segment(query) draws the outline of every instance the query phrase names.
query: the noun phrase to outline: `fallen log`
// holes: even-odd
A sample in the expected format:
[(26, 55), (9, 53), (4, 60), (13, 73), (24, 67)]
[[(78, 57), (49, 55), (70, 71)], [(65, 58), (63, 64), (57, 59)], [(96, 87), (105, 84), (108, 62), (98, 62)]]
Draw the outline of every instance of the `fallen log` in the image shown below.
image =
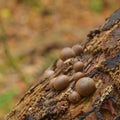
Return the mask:
[[(63, 49), (60, 57), (62, 60), (58, 59), (41, 77), (39, 81), (34, 84), (26, 93), (12, 111), (7, 115), (6, 120), (85, 120), (120, 120), (120, 9), (118, 9), (107, 19), (104, 25), (97, 29), (91, 32), (87, 35), (88, 37), (87, 41), (83, 47), (79, 46), (76, 51), (75, 48), (69, 49), (67, 54)], [(86, 87), (87, 86), (83, 84), (84, 82), (91, 85)], [(73, 49), (73, 53), (69, 52)], [(83, 66), (79, 64), (82, 62)], [(75, 76), (76, 73), (80, 73)], [(92, 81), (92, 83), (89, 82)]]

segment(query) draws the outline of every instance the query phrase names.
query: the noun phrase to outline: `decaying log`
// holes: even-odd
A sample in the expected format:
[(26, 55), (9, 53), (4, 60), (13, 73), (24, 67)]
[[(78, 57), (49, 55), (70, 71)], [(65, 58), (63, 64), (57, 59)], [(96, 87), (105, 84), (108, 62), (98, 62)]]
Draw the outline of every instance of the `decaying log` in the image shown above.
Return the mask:
[[(88, 38), (86, 44), (84, 45), (84, 49), (80, 56), (73, 57), (68, 59), (64, 61), (64, 65), (58, 68), (56, 66), (56, 61), (50, 69), (54, 71), (54, 74), (49, 77), (41, 76), (40, 80), (31, 87), (15, 107), (9, 114), (6, 118), (6, 120), (85, 120), (120, 120), (120, 9), (116, 10), (106, 21), (104, 25), (88, 34)], [(89, 77), (95, 80), (97, 90), (91, 95), (87, 97), (82, 97), (80, 101), (76, 104), (72, 104), (68, 99), (68, 95), (75, 89), (75, 82), (73, 79), (73, 75), (75, 72), (73, 69), (73, 64), (77, 61), (82, 61), (85, 65), (82, 71), (86, 77)], [(64, 90), (60, 91), (51, 89), (49, 85), (50, 80), (60, 75), (60, 74), (64, 74), (70, 77), (69, 86)]]

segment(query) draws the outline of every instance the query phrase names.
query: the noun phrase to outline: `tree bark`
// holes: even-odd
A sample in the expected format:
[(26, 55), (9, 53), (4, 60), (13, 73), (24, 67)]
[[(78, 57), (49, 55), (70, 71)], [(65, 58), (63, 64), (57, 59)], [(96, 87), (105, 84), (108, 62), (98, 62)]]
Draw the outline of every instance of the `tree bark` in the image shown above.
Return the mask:
[[(56, 67), (56, 61), (50, 69), (54, 71), (54, 74), (49, 77), (41, 76), (40, 80), (31, 87), (11, 112), (7, 115), (6, 120), (85, 120), (114, 120), (120, 120), (120, 9), (116, 10), (106, 21), (104, 25), (88, 34), (88, 38), (85, 43), (83, 52), (80, 56), (76, 56), (73, 58), (68, 59), (64, 61), (64, 65), (59, 68)], [(91, 95), (87, 97), (82, 97), (80, 101), (76, 104), (72, 104), (68, 99), (68, 95), (75, 89), (75, 85), (76, 83), (73, 78), (74, 71), (73, 66), (76, 61), (82, 61), (85, 65), (82, 71), (85, 77), (89, 77), (94, 80), (97, 88), (95, 92)], [(61, 91), (53, 90), (49, 87), (50, 80), (60, 75), (60, 74), (64, 74), (70, 77), (69, 85), (66, 89)]]

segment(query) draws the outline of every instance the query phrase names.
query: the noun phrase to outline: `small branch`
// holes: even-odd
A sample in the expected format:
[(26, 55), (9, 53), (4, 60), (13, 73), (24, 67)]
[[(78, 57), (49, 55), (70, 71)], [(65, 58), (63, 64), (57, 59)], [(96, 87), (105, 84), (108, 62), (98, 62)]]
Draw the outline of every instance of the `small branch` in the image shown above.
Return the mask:
[(7, 61), (11, 67), (15, 70), (22, 81), (26, 84), (28, 84), (27, 80), (26, 82), (26, 77), (25, 77), (20, 69), (16, 63), (10, 52), (9, 48), (6, 41), (7, 39), (7, 37), (5, 36), (7, 36), (3, 26), (2, 21), (0, 21), (0, 30), (1, 36), (0, 34), (0, 39), (3, 45), (3, 47), (7, 60)]

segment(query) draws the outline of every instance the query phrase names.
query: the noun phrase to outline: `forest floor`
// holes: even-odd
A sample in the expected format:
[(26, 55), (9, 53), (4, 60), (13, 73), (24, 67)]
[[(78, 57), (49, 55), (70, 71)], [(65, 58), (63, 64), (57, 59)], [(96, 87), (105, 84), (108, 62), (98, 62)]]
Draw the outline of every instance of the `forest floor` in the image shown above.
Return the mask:
[[(119, 7), (120, 1), (118, 0), (115, 2), (111, 0), (88, 0), (84, 1), (76, 0), (75, 1), (71, 0), (39, 0), (41, 1), (35, 0), (30, 0), (32, 1), (26, 0), (0, 0), (0, 116), (0, 120), (3, 120), (3, 118), (13, 107), (32, 83), (38, 80), (43, 71), (59, 57), (59, 53), (62, 48), (66, 46), (71, 46), (77, 43), (82, 44), (86, 41), (86, 36), (89, 32), (89, 31), (98, 27), (103, 24), (105, 20), (113, 11)], [(1, 38), (1, 36), (5, 37), (4, 42)], [(4, 30), (1, 30), (2, 26)]]

